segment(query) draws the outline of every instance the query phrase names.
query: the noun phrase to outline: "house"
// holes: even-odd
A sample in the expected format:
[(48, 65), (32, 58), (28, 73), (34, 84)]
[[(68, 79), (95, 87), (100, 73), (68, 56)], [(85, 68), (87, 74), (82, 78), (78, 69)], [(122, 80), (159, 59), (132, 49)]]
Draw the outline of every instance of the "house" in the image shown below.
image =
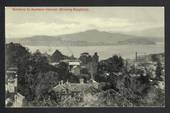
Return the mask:
[(75, 60), (69, 60), (68, 59), (60, 61), (63, 62), (67, 64), (68, 64), (68, 68), (69, 72), (73, 73), (75, 75), (80, 75), (80, 60), (73, 59)]
[(24, 102), (25, 97), (19, 93), (18, 93), (14, 96), (14, 100), (13, 107), (22, 107)]
[(5, 83), (6, 92), (8, 95), (8, 97), (6, 99), (6, 105), (8, 106), (17, 107), (21, 107), (23, 106), (23, 102), (25, 97), (19, 93), (17, 91), (17, 85), (18, 79), (17, 72), (18, 68), (16, 67), (11, 67), (7, 69), (6, 74), (6, 85)]
[(6, 92), (12, 93), (16, 93), (17, 89), (17, 69), (18, 71), (17, 67), (10, 67), (12, 68), (8, 68), (6, 72)]
[(53, 88), (52, 89), (51, 93), (53, 93), (52, 95), (54, 96), (57, 101), (61, 101), (71, 97), (72, 98), (76, 98), (78, 102), (79, 101), (83, 101), (84, 94), (87, 93), (92, 93), (90, 92), (91, 90), (89, 89), (97, 90), (98, 88), (99, 83), (95, 82), (97, 81), (92, 80), (87, 83), (84, 83), (84, 79), (80, 79), (80, 82), (78, 83), (69, 83), (68, 81), (64, 83), (62, 82), (64, 81), (59, 82), (59, 84)]

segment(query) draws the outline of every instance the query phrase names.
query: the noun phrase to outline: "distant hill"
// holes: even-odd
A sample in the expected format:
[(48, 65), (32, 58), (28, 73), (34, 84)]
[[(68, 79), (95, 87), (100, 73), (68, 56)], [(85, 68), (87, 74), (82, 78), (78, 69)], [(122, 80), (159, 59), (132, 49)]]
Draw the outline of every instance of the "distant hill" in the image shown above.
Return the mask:
[(20, 43), (24, 45), (39, 46), (94, 46), (99, 45), (97, 46), (108, 45), (126, 44), (155, 44), (157, 40), (153, 37), (154, 38), (149, 37), (151, 38), (130, 35), (118, 33), (112, 33), (103, 31), (99, 31), (94, 29), (93, 30), (89, 30), (82, 32), (75, 33), (71, 34), (67, 34), (58, 36), (54, 36), (42, 35), (29, 37), (18, 39), (9, 39), (7, 38), (6, 42), (15, 42)]
[(136, 36), (139, 37), (149, 37), (157, 42), (164, 42), (165, 38), (164, 28), (162, 27), (156, 27), (154, 28), (150, 28), (136, 32)]
[(152, 45), (157, 43), (148, 38), (135, 38), (137, 39), (132, 38), (134, 39), (129, 39), (122, 41), (117, 42), (122, 45), (132, 44), (134, 45), (138, 44), (136, 45)]
[(155, 37), (157, 39), (163, 39), (164, 37), (164, 28), (162, 27), (154, 27), (156, 28), (151, 28), (143, 30), (140, 31), (136, 33), (138, 37), (139, 36), (145, 36), (148, 37), (146, 36)]

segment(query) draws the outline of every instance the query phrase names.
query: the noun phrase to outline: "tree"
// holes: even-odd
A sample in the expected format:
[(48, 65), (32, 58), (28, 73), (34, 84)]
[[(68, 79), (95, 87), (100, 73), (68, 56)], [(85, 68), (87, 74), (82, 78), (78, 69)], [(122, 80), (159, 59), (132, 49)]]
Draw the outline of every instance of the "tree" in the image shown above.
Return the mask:
[(159, 55), (157, 54), (152, 54), (151, 57), (152, 61), (156, 62), (160, 61)]
[(48, 94), (49, 90), (53, 88), (55, 86), (56, 86), (59, 80), (59, 76), (57, 72), (50, 71), (46, 73), (39, 73), (36, 80), (38, 82), (36, 86), (35, 87), (35, 93), (36, 99), (45, 99), (43, 98), (47, 99), (48, 98)]
[(98, 71), (99, 69), (101, 74), (103, 70), (104, 73), (104, 71), (107, 72), (111, 73), (114, 72), (121, 72), (124, 66), (124, 62), (122, 57), (121, 56), (119, 57), (116, 55), (113, 56), (113, 57), (106, 59), (108, 60), (101, 61), (99, 62)]
[(22, 59), (25, 58), (25, 57), (30, 55), (29, 50), (17, 43), (8, 43), (10, 44), (6, 44), (5, 56), (6, 58), (6, 69), (11, 66), (17, 66), (20, 60), (24, 60)]
[(63, 80), (65, 83), (68, 79), (68, 81), (73, 82), (78, 82), (78, 77), (74, 76), (74, 74), (70, 73), (68, 69), (68, 64), (64, 62), (60, 62), (59, 66), (56, 68), (58, 68), (58, 72), (60, 76), (59, 75), (59, 80)]
[(156, 78), (160, 80), (161, 78), (163, 68), (161, 62), (157, 62), (156, 73)]

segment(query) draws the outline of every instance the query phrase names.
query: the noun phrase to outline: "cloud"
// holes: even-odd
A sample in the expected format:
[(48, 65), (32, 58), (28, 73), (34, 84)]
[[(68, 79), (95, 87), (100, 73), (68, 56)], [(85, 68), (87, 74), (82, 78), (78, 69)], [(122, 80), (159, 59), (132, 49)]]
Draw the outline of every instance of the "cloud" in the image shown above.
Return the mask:
[(63, 23), (59, 22), (47, 23), (42, 22), (36, 23), (24, 23), (20, 24), (12, 23), (7, 23), (6, 26), (6, 32), (7, 37), (23, 37), (35, 35), (57, 35), (69, 33), (77, 32), (90, 29), (95, 29), (104, 30), (108, 28), (120, 28), (125, 27), (130, 25), (132, 24), (127, 21), (128, 20), (116, 19), (111, 18), (107, 19), (94, 18), (90, 18), (74, 17), (76, 18), (68, 19), (64, 19), (65, 22)]
[[(107, 10), (111, 13), (106, 14), (106, 18), (105, 16), (100, 16), (99, 9), (97, 10), (92, 10), (92, 11), (88, 13), (64, 14), (66, 15), (59, 13), (35, 13), (26, 13), (22, 13), (22, 15), (19, 13), (14, 14), (7, 10), (6, 17), (6, 37), (9, 38), (18, 38), (27, 37), (35, 35), (52, 35), (54, 36), (64, 34), (79, 32), (91, 29), (97, 29), (103, 31), (115, 32), (126, 33), (130, 33), (134, 34), (138, 31), (150, 28), (155, 27), (163, 26), (163, 22), (159, 20), (155, 19), (153, 22), (149, 20), (144, 18), (143, 19), (133, 16), (137, 13), (132, 14), (128, 16), (124, 13), (122, 13), (126, 11), (124, 9), (121, 14), (117, 13), (113, 13), (113, 15), (110, 10)], [(96, 15), (91, 15), (94, 13)], [(107, 11), (105, 8), (105, 12)], [(114, 14), (116, 15), (118, 16), (114, 16)], [(157, 24), (154, 23), (157, 22)], [(91, 8), (94, 9), (96, 8)], [(118, 11), (121, 9), (117, 10)]]

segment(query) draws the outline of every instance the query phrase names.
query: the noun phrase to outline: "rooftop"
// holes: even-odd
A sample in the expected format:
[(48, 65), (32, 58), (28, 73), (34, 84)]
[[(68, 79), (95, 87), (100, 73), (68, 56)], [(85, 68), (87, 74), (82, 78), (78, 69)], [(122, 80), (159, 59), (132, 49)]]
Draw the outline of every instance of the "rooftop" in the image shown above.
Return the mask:
[(83, 83), (84, 84), (76, 83), (71, 83), (67, 84), (62, 84), (58, 85), (52, 89), (56, 92), (59, 92), (68, 90), (69, 91), (83, 91), (89, 88), (90, 86), (91, 88), (91, 84), (87, 84)]
[(82, 82), (78, 83), (71, 83), (67, 82), (65, 83), (59, 84), (52, 89), (52, 90), (56, 92), (71, 91), (72, 92), (73, 91), (77, 91), (82, 92), (80, 91), (85, 91), (93, 87), (94, 88), (96, 88), (96, 84), (97, 86), (98, 84), (96, 81), (92, 80), (87, 83)]

